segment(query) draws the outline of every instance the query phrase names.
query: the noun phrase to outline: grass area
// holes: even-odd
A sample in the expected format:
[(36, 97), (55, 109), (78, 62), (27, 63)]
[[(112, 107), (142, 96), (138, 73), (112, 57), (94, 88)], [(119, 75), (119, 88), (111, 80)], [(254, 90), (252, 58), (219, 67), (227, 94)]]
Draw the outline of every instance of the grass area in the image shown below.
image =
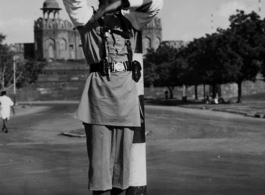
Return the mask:
[[(250, 114), (251, 115), (260, 115), (260, 117), (264, 117), (265, 115), (265, 93), (259, 93), (261, 94), (247, 95), (242, 97), (243, 102), (241, 103), (236, 103), (214, 104), (205, 104), (204, 101), (200, 101), (188, 100), (186, 103), (181, 100), (174, 99), (170, 100), (163, 99), (149, 100), (145, 100), (145, 104), (148, 105), (153, 105), (174, 106), (179, 106), (187, 108), (207, 109), (208, 110), (221, 111), (225, 112), (236, 113), (246, 115)], [(230, 102), (236, 102), (237, 98), (236, 97), (234, 98), (229, 98)], [(224, 100), (227, 101), (229, 100)]]

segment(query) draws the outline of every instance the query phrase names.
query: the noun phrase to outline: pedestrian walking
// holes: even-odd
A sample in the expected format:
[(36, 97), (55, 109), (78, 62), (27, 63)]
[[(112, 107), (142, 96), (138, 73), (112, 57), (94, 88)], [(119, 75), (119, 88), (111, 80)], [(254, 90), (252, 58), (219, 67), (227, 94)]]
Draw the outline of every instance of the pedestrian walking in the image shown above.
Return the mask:
[(15, 113), (13, 100), (12, 102), (11, 98), (6, 95), (7, 94), (6, 91), (2, 91), (1, 93), (0, 100), (0, 114), (3, 121), (3, 125), (2, 130), (3, 131), (6, 133), (8, 133), (7, 123), (10, 118), (10, 110), (12, 109), (14, 115)]
[(87, 148), (89, 163), (89, 180), (88, 189), (93, 191), (93, 195), (112, 195), (125, 194), (129, 184), (131, 153), (132, 142), (135, 128), (141, 126), (140, 117), (139, 101), (137, 92), (136, 83), (140, 78), (140, 74), (141, 66), (139, 62), (133, 60), (133, 54), (135, 49), (138, 32), (158, 14), (163, 4), (163, 0), (147, 0), (143, 1), (129, 0), (99, 0), (99, 6), (97, 10), (92, 7), (88, 7), (86, 0), (63, 0), (66, 9), (70, 18), (80, 33), (84, 54), (90, 67), (90, 71), (75, 117), (83, 122), (85, 128), (87, 139)]
[(166, 89), (165, 94), (165, 99), (168, 99), (168, 91)]
[(215, 98), (213, 100), (213, 104), (218, 104), (219, 102), (218, 103), (219, 98), (218, 97), (218, 93), (216, 93)]

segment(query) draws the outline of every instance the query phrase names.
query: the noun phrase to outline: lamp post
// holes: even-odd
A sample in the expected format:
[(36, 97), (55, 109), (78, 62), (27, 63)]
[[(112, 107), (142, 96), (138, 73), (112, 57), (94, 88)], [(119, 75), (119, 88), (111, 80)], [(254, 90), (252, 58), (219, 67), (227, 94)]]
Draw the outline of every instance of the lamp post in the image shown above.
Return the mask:
[(16, 104), (16, 63), (17, 57), (15, 54), (13, 57), (13, 86), (14, 100), (14, 104)]
[(261, 18), (261, 6), (262, 8), (261, 4), (261, 0), (259, 0), (259, 14)]
[(182, 101), (185, 102), (187, 101), (186, 90), (186, 86), (187, 85), (183, 84), (182, 89)]
[(214, 17), (212, 12), (211, 17), (211, 32), (213, 35), (214, 31)]
[(137, 85), (138, 93), (141, 109), (141, 127), (139, 127), (135, 128), (132, 148), (131, 161), (130, 182), (130, 186), (128, 190), (126, 190), (126, 195), (147, 195), (147, 182), (146, 159), (146, 150), (145, 129), (144, 106), (144, 96), (143, 73), (143, 64), (142, 41), (142, 32), (139, 32), (138, 38), (136, 46), (136, 51), (134, 55), (134, 60), (135, 60), (139, 61), (142, 65), (142, 73), (141, 71), (142, 76), (140, 80), (138, 81)]

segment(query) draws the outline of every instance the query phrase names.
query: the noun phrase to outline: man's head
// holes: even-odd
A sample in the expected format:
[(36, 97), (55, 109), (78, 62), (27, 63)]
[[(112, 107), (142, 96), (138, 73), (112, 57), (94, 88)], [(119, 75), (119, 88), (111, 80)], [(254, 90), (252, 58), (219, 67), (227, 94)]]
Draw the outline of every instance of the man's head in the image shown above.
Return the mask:
[(97, 20), (106, 14), (111, 14), (115, 12), (120, 10), (122, 5), (122, 0), (99, 0), (99, 7), (94, 17), (95, 20)]
[(108, 0), (99, 0), (99, 7), (106, 3), (108, 3)]
[(3, 96), (7, 94), (6, 91), (2, 91), (1, 94), (1, 96)]

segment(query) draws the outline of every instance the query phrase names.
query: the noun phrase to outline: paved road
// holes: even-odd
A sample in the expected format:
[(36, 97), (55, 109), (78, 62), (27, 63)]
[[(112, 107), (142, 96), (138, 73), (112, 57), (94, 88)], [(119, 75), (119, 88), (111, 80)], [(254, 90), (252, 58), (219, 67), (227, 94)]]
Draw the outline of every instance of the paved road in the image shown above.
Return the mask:
[[(265, 121), (261, 119), (247, 118), (236, 115), (179, 108), (146, 106), (146, 129), (149, 133), (147, 140), (148, 183), (149, 195), (248, 195), (265, 195)], [(90, 194), (87, 190), (87, 159), (84, 138), (74, 138), (62, 136), (61, 132), (82, 128), (82, 124), (72, 118), (72, 114), (77, 104), (50, 104), (48, 108), (36, 114), (15, 117), (10, 122), (10, 134), (0, 133), (0, 195), (84, 195)]]

